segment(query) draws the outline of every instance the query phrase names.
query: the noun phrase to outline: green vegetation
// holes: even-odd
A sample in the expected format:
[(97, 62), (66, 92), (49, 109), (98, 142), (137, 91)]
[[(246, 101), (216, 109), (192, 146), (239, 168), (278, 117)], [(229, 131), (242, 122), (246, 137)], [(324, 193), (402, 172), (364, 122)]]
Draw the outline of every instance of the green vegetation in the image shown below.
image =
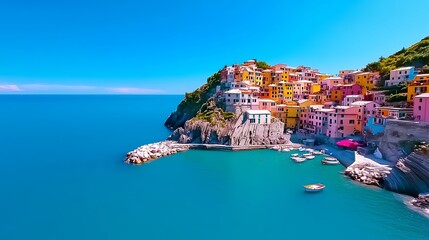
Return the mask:
[(177, 109), (178, 111), (187, 113), (192, 117), (196, 116), (197, 112), (199, 111), (203, 104), (205, 104), (214, 93), (217, 85), (220, 85), (220, 81), (221, 77), (220, 74), (220, 70), (214, 74), (207, 79), (207, 83), (201, 86), (201, 87), (190, 93), (186, 93), (184, 99), (179, 105)]
[(233, 119), (235, 117), (234, 113), (230, 112), (226, 112), (220, 107), (212, 100), (209, 100), (209, 101), (203, 104), (194, 119), (199, 120), (201, 120), (209, 122), (213, 125), (219, 124), (225, 125), (226, 122)]
[(259, 68), (266, 69), (270, 68), (270, 65), (267, 63), (263, 61), (256, 61), (256, 66)]
[(397, 93), (399, 94), (394, 94), (387, 97), (387, 102), (397, 102), (406, 101), (407, 99), (407, 94), (405, 93)]
[(404, 48), (392, 55), (386, 58), (380, 57), (379, 61), (373, 62), (368, 64), (364, 69), (364, 71), (376, 71), (380, 72), (380, 75), (384, 77), (384, 76), (389, 75), (390, 71), (396, 68), (407, 66), (414, 66), (417, 68), (424, 68), (425, 65), (428, 72), (429, 70), (429, 36), (423, 39), (419, 42), (407, 48)]

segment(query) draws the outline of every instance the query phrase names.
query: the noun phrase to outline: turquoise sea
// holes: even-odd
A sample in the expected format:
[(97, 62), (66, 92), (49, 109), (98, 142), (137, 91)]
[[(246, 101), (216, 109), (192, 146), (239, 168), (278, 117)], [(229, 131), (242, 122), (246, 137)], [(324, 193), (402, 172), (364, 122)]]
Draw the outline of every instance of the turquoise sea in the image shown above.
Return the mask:
[[(407, 207), (402, 196), (374, 187), (363, 186), (341, 175), (342, 166), (322, 166), (318, 157), (298, 165), (289, 159), (289, 154), (267, 150), (238, 152), (191, 151), (171, 156), (140, 166), (127, 165), (122, 162), (126, 152), (140, 145), (165, 139), (169, 132), (163, 125), (165, 119), (181, 100), (183, 96), (47, 95), (0, 95), (0, 239), (8, 240), (17, 239), (92, 239), (269, 239), (429, 239), (429, 219)], [(307, 183), (323, 182), (327, 187), (322, 193), (305, 194), (302, 187)]]

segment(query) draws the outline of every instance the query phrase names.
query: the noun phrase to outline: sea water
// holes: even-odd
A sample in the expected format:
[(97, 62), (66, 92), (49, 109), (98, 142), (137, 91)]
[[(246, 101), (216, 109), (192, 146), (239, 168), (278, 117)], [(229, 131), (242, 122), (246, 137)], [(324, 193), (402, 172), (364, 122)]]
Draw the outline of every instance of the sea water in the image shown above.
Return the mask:
[[(290, 153), (265, 150), (236, 152), (202, 151), (194, 150), (166, 157), (140, 166), (123, 164), (125, 153), (140, 145), (165, 139), (170, 132), (163, 124), (169, 113), (175, 109), (183, 96), (59, 95), (0, 95), (0, 239), (92, 239), (329, 239), (429, 239), (429, 219), (407, 207), (401, 196), (376, 187), (363, 186), (342, 176), (343, 166), (325, 166), (320, 163), (321, 156), (298, 164), (290, 160)], [(312, 183), (322, 183), (327, 186), (322, 192), (309, 194), (304, 192), (303, 186)]]

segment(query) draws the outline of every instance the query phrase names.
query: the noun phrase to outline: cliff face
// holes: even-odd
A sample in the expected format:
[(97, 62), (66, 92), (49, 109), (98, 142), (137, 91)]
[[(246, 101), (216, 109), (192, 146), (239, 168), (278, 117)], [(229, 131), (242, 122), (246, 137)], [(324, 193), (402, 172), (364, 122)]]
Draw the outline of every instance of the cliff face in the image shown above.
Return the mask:
[(178, 127), (168, 139), (177, 141), (181, 143), (194, 143), (215, 144), (219, 144), (237, 146), (260, 145), (282, 144), (289, 143), (289, 137), (283, 133), (285, 124), (277, 120), (270, 124), (251, 124), (248, 122), (243, 122), (242, 115), (237, 119), (217, 124), (213, 124), (203, 120), (193, 119), (185, 123), (184, 127)]
[(382, 136), (378, 137), (379, 144), (378, 146), (383, 158), (391, 162), (393, 167), (391, 173), (385, 178), (384, 183), (385, 188), (389, 190), (406, 194), (416, 196), (420, 193), (429, 192), (429, 157), (428, 150), (429, 146), (425, 143), (429, 142), (429, 124), (394, 120), (389, 120), (387, 124)]
[(184, 126), (185, 122), (191, 119), (196, 116), (201, 107), (215, 94), (216, 88), (220, 83), (220, 73), (218, 72), (213, 75), (207, 79), (207, 83), (202, 86), (191, 93), (186, 93), (184, 98), (178, 106), (175, 112), (171, 113), (164, 125), (171, 129), (176, 129)]
[(404, 157), (412, 152), (416, 143), (422, 142), (429, 142), (429, 124), (397, 120), (389, 120), (386, 125), (385, 129), (382, 135), (374, 139), (379, 142), (378, 146), (382, 154), (383, 158), (395, 164), (401, 157)]

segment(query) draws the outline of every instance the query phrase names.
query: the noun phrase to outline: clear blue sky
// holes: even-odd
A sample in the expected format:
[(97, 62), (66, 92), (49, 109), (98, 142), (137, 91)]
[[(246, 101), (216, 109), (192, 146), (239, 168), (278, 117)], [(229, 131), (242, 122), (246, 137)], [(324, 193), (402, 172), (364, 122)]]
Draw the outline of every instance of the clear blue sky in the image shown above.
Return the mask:
[(429, 22), (428, 18), (429, 0), (351, 0), (347, 1), (331, 0), (229, 1), (223, 0), (198, 2), (186, 0), (178, 1), (167, 0), (151, 1), (126, 0), (114, 1), (76, 0), (72, 1), (50, 0), (31, 1), (13, 0), (1, 0), (0, 5), (0, 93), (181, 93), (192, 90), (204, 83), (207, 77), (227, 64), (240, 63), (248, 59), (256, 58), (271, 63), (285, 63), (292, 66), (309, 65), (323, 72), (335, 74), (340, 69), (358, 69), (382, 56), (386, 56), (429, 35)]

